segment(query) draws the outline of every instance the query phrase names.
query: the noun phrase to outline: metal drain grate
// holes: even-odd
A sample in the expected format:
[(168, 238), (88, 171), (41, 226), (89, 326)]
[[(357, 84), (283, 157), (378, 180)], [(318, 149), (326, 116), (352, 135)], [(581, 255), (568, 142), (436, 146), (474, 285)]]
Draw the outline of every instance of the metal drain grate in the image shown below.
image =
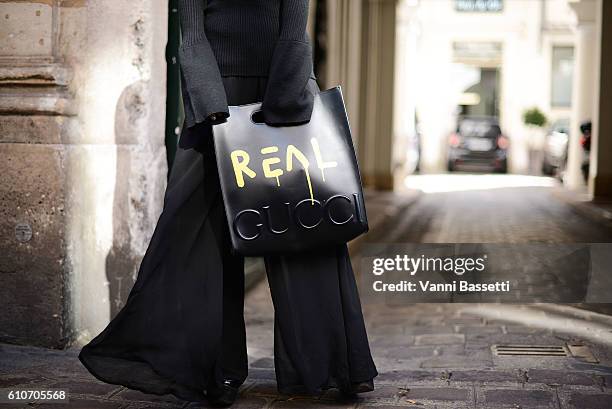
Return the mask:
[(550, 345), (493, 345), (492, 348), (494, 355), (499, 356), (538, 356), (561, 357), (569, 357), (569, 352), (566, 346)]

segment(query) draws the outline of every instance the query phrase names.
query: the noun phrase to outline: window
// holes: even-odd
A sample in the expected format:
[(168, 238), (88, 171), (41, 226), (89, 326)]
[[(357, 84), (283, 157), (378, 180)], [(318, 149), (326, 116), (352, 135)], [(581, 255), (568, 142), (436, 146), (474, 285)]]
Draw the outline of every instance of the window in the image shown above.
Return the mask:
[(572, 84), (574, 60), (574, 49), (570, 46), (554, 46), (552, 50), (551, 101), (552, 107), (570, 107), (572, 96)]

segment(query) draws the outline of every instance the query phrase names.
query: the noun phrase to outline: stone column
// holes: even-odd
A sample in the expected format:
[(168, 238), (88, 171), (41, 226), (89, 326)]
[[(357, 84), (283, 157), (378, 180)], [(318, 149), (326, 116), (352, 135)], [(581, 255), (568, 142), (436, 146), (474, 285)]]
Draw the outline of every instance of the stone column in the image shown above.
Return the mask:
[(584, 121), (593, 119), (594, 109), (595, 81), (596, 66), (595, 61), (595, 45), (597, 41), (596, 18), (598, 6), (598, 0), (568, 0), (577, 17), (575, 53), (575, 64), (572, 95), (572, 107), (566, 176), (566, 183), (569, 188), (576, 189), (584, 185), (584, 180), (581, 171), (581, 166), (583, 159), (583, 152), (580, 142), (580, 124)]
[(365, 71), (362, 77), (364, 90), (361, 97), (359, 145), (359, 155), (365, 184), (376, 189), (392, 190), (394, 185), (392, 169), (392, 159), (394, 118), (394, 65), (396, 22), (396, 0), (368, 0), (366, 9), (364, 13), (365, 48), (362, 57), (362, 66)]
[(0, 2), (0, 155), (0, 340), (14, 343), (61, 347), (71, 335), (69, 306), (65, 301), (68, 293), (67, 280), (66, 255), (69, 245), (66, 241), (65, 232), (68, 217), (65, 178), (66, 137), (69, 133), (78, 134), (77, 104), (70, 86), (75, 76), (73, 67), (59, 56), (58, 27), (60, 23), (58, 2), (22, 1)]
[(10, 0), (0, 2), (0, 120), (0, 215), (0, 341), (62, 348), (78, 339), (87, 340), (100, 331), (124, 303), (161, 210), (167, 171), (164, 140), (165, 82), (165, 48), (167, 29), (167, 3), (151, 0), (135, 0), (128, 4), (119, 0), (55, 0), (39, 1)]
[(327, 0), (327, 59), (325, 69), (325, 75), (326, 83), (319, 86), (326, 88), (341, 85), (356, 149), (359, 150), (359, 120), (360, 97), (362, 86), (361, 54), (362, 48), (362, 12), (363, 6), (361, 1), (347, 0)]
[(612, 3), (608, 1), (602, 1), (600, 12), (599, 27), (601, 31), (601, 39), (599, 57), (600, 62), (599, 69), (599, 82), (596, 115), (594, 122), (591, 158), (590, 192), (594, 200), (610, 201), (612, 197), (612, 99), (608, 96), (612, 95)]

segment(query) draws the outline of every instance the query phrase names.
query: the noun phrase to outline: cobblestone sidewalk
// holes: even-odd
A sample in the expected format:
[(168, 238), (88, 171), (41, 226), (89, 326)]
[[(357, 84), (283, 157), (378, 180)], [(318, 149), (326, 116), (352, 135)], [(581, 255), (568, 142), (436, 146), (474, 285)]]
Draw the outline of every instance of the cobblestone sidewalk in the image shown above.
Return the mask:
[[(528, 312), (542, 317), (542, 325), (530, 327), (509, 320), (497, 320), (479, 316), (478, 309), (466, 304), (418, 304), (401, 307), (366, 305), (365, 310), (372, 350), (380, 375), (376, 380), (376, 390), (353, 401), (342, 400), (333, 390), (317, 398), (279, 395), (275, 387), (272, 344), (273, 312), (267, 284), (264, 280), (248, 295), (246, 313), (249, 345), (250, 375), (242, 390), (242, 397), (235, 407), (242, 408), (272, 407), (276, 408), (323, 407), (359, 408), (381, 407), (464, 408), (569, 408), (612, 409), (612, 348), (607, 337), (597, 342), (545, 327), (548, 320), (581, 318), (595, 327), (612, 329), (612, 323), (609, 317), (568, 308), (560, 309), (544, 306), (527, 306)], [(65, 351), (55, 351), (38, 348), (2, 345), (0, 349), (0, 387), (39, 388), (68, 388), (71, 398), (70, 408), (94, 409), (99, 408), (168, 408), (197, 407), (167, 396), (150, 396), (121, 387), (98, 382), (78, 363), (76, 347)], [(588, 357), (537, 357), (495, 356), (491, 346), (499, 344), (567, 346), (579, 344), (588, 347), (597, 363)], [(60, 404), (33, 404), (38, 408), (62, 408)]]
[[(243, 387), (237, 408), (407, 408), (563, 408), (612, 409), (612, 317), (561, 305), (414, 304), (398, 306), (370, 303), (363, 304), (372, 350), (380, 375), (376, 380), (376, 390), (353, 400), (344, 400), (334, 390), (317, 397), (279, 395), (276, 390), (273, 363), (273, 310), (266, 280), (255, 285), (247, 297), (245, 310), (250, 368), (249, 377)], [(59, 351), (30, 347), (0, 345), (0, 388), (68, 388), (71, 399), (68, 408), (99, 409), (177, 408), (200, 407), (168, 396), (150, 396), (118, 386), (98, 382), (80, 364), (77, 358), (78, 348)], [(497, 356), (495, 346), (526, 345), (545, 346), (563, 351), (565, 356)], [(394, 198), (388, 197), (382, 201), (376, 215), (386, 212), (393, 218), (400, 213), (393, 205)], [(65, 406), (58, 404), (34, 403), (26, 407), (58, 409)]]

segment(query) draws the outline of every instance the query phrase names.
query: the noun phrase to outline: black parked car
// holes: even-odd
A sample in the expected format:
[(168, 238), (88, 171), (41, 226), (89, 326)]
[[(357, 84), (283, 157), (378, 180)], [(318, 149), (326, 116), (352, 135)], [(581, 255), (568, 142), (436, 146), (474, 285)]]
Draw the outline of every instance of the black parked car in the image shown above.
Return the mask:
[(503, 135), (497, 118), (491, 117), (481, 117), (467, 116), (459, 118), (456, 131), (451, 134), (449, 138), (448, 163), (448, 170), (451, 171), (463, 169), (468, 170), (479, 169), (503, 173), (507, 173), (507, 151), (509, 144), (508, 138)]

